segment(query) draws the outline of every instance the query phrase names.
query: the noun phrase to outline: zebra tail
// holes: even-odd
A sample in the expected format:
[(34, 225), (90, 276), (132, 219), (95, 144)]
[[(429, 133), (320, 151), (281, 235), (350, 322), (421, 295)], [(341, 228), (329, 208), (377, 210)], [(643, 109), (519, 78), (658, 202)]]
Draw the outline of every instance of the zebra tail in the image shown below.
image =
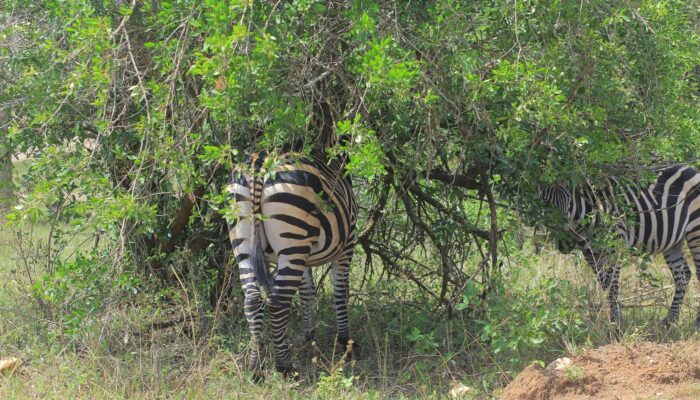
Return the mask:
[(273, 286), (274, 284), (272, 276), (269, 271), (268, 265), (260, 240), (258, 233), (258, 228), (259, 222), (253, 223), (252, 244), (252, 248), (251, 261), (253, 265), (253, 268), (256, 279), (269, 296), (272, 292)]
[[(273, 286), (273, 279), (269, 271), (268, 264), (262, 246), (260, 238), (261, 232), (260, 226), (261, 200), (261, 196), (264, 184), (262, 177), (258, 176), (254, 173), (250, 181), (251, 198), (253, 214), (252, 216), (253, 220), (251, 236), (252, 251), (251, 260), (255, 277), (259, 285), (261, 285), (269, 296), (272, 292)], [(254, 166), (259, 155), (256, 156), (251, 164)]]

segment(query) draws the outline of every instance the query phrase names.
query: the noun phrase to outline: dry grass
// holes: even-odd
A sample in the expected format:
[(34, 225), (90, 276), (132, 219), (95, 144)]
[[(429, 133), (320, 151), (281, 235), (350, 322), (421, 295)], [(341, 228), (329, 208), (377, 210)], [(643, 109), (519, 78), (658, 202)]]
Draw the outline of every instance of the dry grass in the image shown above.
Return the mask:
[[(623, 328), (628, 332), (628, 339), (634, 338), (661, 341), (684, 339), (694, 334), (693, 324), (698, 310), (698, 300), (700, 296), (700, 288), (691, 257), (687, 253), (686, 260), (690, 261), (693, 273), (681, 312), (680, 322), (670, 329), (659, 325), (665, 316), (673, 298), (674, 288), (671, 274), (661, 254), (647, 262), (646, 272), (639, 267), (645, 262), (636, 257), (621, 258), (617, 261), (622, 264), (621, 283), (619, 298), (622, 310)], [(571, 281), (575, 286), (585, 288), (586, 297), (579, 299), (576, 306), (580, 308), (596, 332), (603, 334), (608, 331), (606, 328), (608, 313), (607, 293), (600, 289), (589, 266), (585, 262), (578, 251), (565, 256), (551, 249), (542, 252), (538, 259), (542, 266), (548, 265), (556, 268), (539, 268), (537, 273), (543, 276), (553, 276)]]

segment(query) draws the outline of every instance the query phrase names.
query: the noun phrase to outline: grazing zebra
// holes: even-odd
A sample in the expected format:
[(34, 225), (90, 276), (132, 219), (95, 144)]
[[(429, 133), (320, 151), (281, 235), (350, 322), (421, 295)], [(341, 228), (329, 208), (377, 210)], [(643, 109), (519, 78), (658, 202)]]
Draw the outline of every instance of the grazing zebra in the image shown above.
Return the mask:
[[(264, 303), (260, 291), (261, 286), (267, 294), (266, 306), (269, 316), (277, 370), (285, 374), (294, 372), (286, 334), (292, 298), (301, 286), (304, 329), (307, 340), (314, 337), (314, 326), (311, 307), (315, 292), (309, 267), (330, 262), (337, 324), (337, 340), (344, 348), (351, 347), (347, 312), (349, 283), (349, 269), (356, 239), (355, 227), (357, 216), (356, 203), (349, 177), (344, 175), (345, 159), (329, 159), (320, 150), (307, 157), (297, 153), (273, 154), (261, 153), (253, 154), (247, 167), (234, 170), (229, 191), (233, 195), (235, 220), (229, 224), (229, 235), (240, 273), (240, 280), (245, 297), (244, 309), (251, 333), (253, 346), (248, 367), (256, 372), (260, 369), (259, 348), (263, 326)], [(276, 262), (277, 272), (273, 278), (268, 269), (268, 261)]]
[[(563, 229), (577, 242), (588, 264), (593, 268), (602, 287), (607, 290), (612, 322), (620, 323), (620, 313), (618, 301), (620, 267), (616, 264), (609, 265), (611, 249), (597, 247), (595, 243), (596, 229), (600, 224), (603, 213), (615, 219), (617, 232), (624, 240), (625, 245), (650, 255), (662, 253), (671, 271), (675, 286), (675, 293), (668, 313), (663, 322), (669, 326), (677, 320), (691, 275), (691, 270), (685, 260), (683, 242), (687, 242), (696, 268), (696, 274), (700, 280), (700, 173), (688, 166), (672, 166), (655, 170), (656, 180), (647, 187), (624, 183), (615, 178), (607, 178), (603, 187), (593, 188), (589, 185), (579, 185), (572, 191), (558, 183), (539, 189), (539, 196), (547, 203), (556, 207), (568, 220)], [(696, 329), (700, 329), (700, 308), (695, 323)]]

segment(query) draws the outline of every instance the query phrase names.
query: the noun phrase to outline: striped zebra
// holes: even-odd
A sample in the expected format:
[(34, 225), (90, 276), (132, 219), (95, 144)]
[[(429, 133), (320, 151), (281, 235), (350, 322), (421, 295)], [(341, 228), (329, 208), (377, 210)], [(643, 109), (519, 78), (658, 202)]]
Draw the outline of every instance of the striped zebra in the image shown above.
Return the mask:
[[(596, 227), (599, 231), (603, 216), (612, 217), (616, 225), (616, 231), (624, 241), (625, 246), (650, 255), (662, 253), (671, 271), (675, 286), (673, 301), (663, 323), (669, 325), (677, 321), (682, 303), (691, 277), (691, 270), (684, 257), (684, 240), (688, 244), (696, 269), (697, 276), (700, 280), (700, 173), (688, 166), (673, 166), (656, 169), (656, 180), (648, 186), (624, 183), (615, 178), (607, 178), (603, 186), (594, 188), (589, 185), (577, 185), (572, 192), (563, 185), (555, 184), (539, 189), (539, 195), (543, 201), (557, 208), (567, 219), (564, 229), (580, 248), (586, 261), (593, 269), (601, 285), (608, 293), (612, 321), (620, 325), (620, 311), (618, 301), (620, 266), (610, 261), (613, 250), (596, 245)], [(700, 329), (700, 308), (695, 323), (696, 329)]]
[[(293, 295), (301, 288), (304, 334), (309, 341), (314, 337), (314, 325), (311, 306), (315, 293), (310, 267), (330, 263), (337, 328), (337, 343), (349, 349), (353, 346), (349, 336), (348, 315), (349, 269), (356, 239), (355, 227), (357, 216), (356, 202), (349, 177), (344, 174), (345, 159), (328, 159), (320, 149), (307, 156), (296, 153), (257, 153), (252, 155), (246, 167), (234, 169), (229, 190), (233, 197), (235, 220), (229, 223), (229, 236), (240, 273), (240, 280), (244, 294), (244, 311), (252, 336), (252, 350), (249, 361), (249, 369), (260, 371), (260, 343), (262, 338), (264, 305), (270, 317), (270, 327), (275, 350), (276, 368), (285, 375), (294, 372), (287, 337), (287, 327)], [(275, 262), (278, 268), (273, 278), (268, 269), (268, 262)], [(261, 286), (267, 294), (266, 303), (261, 296)]]

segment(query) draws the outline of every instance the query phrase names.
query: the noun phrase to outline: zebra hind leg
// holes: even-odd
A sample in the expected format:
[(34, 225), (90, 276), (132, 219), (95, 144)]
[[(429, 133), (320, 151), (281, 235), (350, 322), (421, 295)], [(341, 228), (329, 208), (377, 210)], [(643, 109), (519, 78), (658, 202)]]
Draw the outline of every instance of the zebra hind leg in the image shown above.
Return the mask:
[(360, 345), (350, 338), (349, 330), (348, 311), (349, 285), (349, 270), (353, 252), (351, 249), (347, 251), (342, 259), (332, 262), (332, 267), (331, 271), (333, 287), (333, 294), (335, 310), (336, 311), (337, 339), (338, 344), (342, 346), (341, 351), (352, 358), (359, 358)]
[(316, 293), (313, 281), (313, 275), (310, 267), (304, 269), (300, 291), (300, 296), (302, 305), (304, 334), (306, 341), (310, 342), (315, 341), (316, 329), (313, 312), (313, 305), (315, 301)]
[(264, 304), (260, 298), (260, 292), (246, 291), (244, 303), (244, 309), (246, 318), (248, 322), (251, 333), (251, 345), (250, 354), (248, 360), (248, 370), (253, 372), (252, 378), (254, 382), (258, 383), (263, 380), (262, 367), (260, 352), (261, 335), (263, 328), (264, 308)]
[[(275, 277), (273, 292), (269, 296), (267, 308), (270, 319), (270, 328), (275, 350), (276, 369), (286, 377), (295, 377), (297, 371), (294, 368), (287, 338), (287, 330), (291, 308), (291, 303), (293, 298), (300, 286), (308, 253), (299, 253), (295, 254), (278, 254), (278, 271)], [(300, 250), (309, 248), (301, 246), (288, 249)]]
[[(700, 230), (697, 230), (691, 233), (692, 238), (688, 240), (688, 246), (692, 255), (693, 261), (695, 265), (696, 269), (696, 277), (700, 282)], [(695, 323), (695, 330), (700, 332), (700, 306), (697, 312)], [(690, 275), (688, 280), (690, 280)]]
[(262, 372), (260, 356), (260, 343), (263, 330), (264, 304), (260, 295), (260, 290), (254, 278), (249, 278), (252, 274), (252, 267), (242, 263), (240, 267), (241, 282), (244, 290), (244, 311), (249, 327), (251, 334), (251, 348), (248, 363), (248, 369), (253, 372), (253, 380), (259, 383), (262, 379)]
[[(262, 380), (260, 352), (260, 344), (263, 332), (264, 304), (261, 297), (260, 287), (258, 283), (255, 275), (251, 257), (251, 245), (249, 241), (244, 239), (238, 239), (235, 235), (232, 241), (233, 251), (239, 267), (239, 277), (244, 296), (244, 312), (251, 334), (251, 347), (248, 362), (248, 369), (253, 372), (253, 380), (257, 382)], [(234, 229), (242, 230), (242, 226), (236, 226)], [(243, 236), (242, 232), (238, 232), (238, 237)]]
[(673, 300), (667, 315), (662, 321), (662, 325), (669, 326), (675, 323), (678, 319), (680, 311), (686, 292), (688, 283), (691, 275), (691, 271), (684, 258), (683, 247), (683, 241), (679, 243), (663, 253), (666, 262), (672, 274), (675, 288)]

